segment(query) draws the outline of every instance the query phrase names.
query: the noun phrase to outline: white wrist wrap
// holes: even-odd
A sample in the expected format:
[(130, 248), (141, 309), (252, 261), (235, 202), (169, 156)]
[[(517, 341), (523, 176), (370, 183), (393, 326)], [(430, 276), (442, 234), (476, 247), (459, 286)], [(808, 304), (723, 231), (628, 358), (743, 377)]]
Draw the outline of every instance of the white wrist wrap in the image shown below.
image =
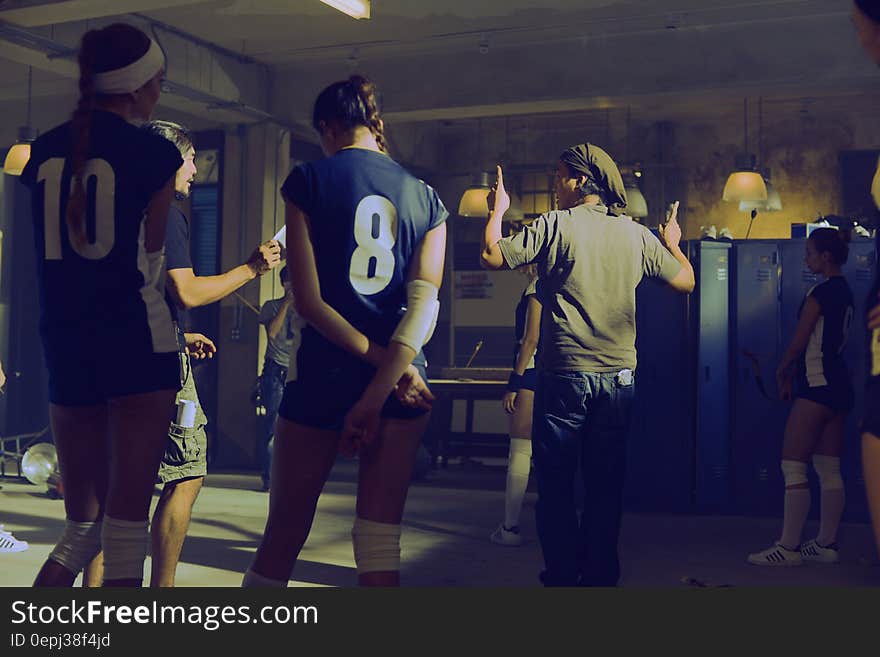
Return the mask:
[(418, 353), (429, 340), (432, 335), (436, 325), (439, 312), (438, 289), (435, 285), (423, 280), (412, 280), (407, 285), (407, 308), (391, 338), (392, 341), (401, 343), (411, 348)]

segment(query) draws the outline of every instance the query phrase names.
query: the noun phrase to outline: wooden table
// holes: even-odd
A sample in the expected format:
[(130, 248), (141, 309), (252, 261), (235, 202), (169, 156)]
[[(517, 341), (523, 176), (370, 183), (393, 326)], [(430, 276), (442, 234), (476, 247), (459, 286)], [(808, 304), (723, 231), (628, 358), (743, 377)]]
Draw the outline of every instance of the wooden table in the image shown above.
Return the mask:
[(466, 401), (465, 430), (461, 437), (462, 441), (467, 441), (473, 438), (474, 404), (476, 400), (501, 400), (506, 389), (507, 380), (435, 379), (429, 379), (430, 388), (437, 398), (434, 404), (431, 421), (426, 436), (426, 443), (434, 447), (434, 462), (446, 467), (449, 455), (449, 447), (452, 430), (453, 402), (457, 399)]

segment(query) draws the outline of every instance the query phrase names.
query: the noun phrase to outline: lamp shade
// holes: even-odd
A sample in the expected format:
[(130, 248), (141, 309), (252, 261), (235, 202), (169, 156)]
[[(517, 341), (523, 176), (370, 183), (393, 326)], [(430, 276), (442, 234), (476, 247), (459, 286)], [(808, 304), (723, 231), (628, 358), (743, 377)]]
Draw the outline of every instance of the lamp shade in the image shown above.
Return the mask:
[(783, 209), (781, 198), (778, 192), (769, 181), (765, 181), (767, 192), (767, 201), (741, 201), (739, 204), (739, 210), (742, 212), (748, 212), (755, 210), (762, 212), (777, 212)]
[(746, 171), (740, 170), (730, 174), (725, 185), (723, 192), (723, 200), (730, 202), (755, 201), (766, 201), (768, 197), (767, 187), (761, 175), (754, 171)]
[(506, 212), (504, 218), (507, 221), (522, 221), (525, 217), (521, 198), (518, 194), (509, 191), (510, 199), (510, 207)]
[(21, 174), (30, 157), (31, 151), (31, 142), (35, 140), (37, 136), (37, 131), (29, 126), (21, 126), (18, 130), (18, 141), (8, 152), (4, 164), (4, 173), (17, 176)]
[(471, 185), (464, 192), (459, 203), (458, 214), (464, 217), (478, 217), (485, 218), (488, 213), (487, 198), (490, 191), (490, 174), (486, 172), (481, 172), (474, 177)]
[(634, 218), (643, 218), (648, 216), (648, 208), (646, 199), (636, 184), (625, 186), (626, 200), (627, 198), (626, 210), (627, 214)]
[(3, 169), (6, 174), (17, 176), (21, 175), (23, 170), (30, 158), (31, 152), (31, 145), (28, 141), (23, 143), (17, 143), (11, 147), (6, 156)]

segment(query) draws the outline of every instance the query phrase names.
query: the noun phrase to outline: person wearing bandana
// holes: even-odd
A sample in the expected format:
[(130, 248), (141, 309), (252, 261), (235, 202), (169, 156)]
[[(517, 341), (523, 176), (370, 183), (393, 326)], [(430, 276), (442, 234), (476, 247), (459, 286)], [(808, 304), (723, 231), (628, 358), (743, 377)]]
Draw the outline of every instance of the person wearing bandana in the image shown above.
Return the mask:
[[(488, 269), (516, 268), (534, 262), (538, 269), (538, 298), (542, 304), (542, 351), (539, 359), (533, 425), (533, 454), (538, 492), (536, 522), (546, 567), (539, 577), (545, 586), (616, 586), (621, 575), (617, 550), (622, 508), (626, 446), (635, 382), (635, 289), (644, 277), (659, 278), (681, 293), (691, 293), (695, 284), (693, 268), (679, 246), (681, 231), (676, 219), (677, 202), (658, 237), (623, 213), (627, 202), (622, 177), (612, 158), (602, 148), (585, 143), (564, 150), (557, 163), (555, 188), (558, 210), (543, 214), (517, 235), (501, 239), (501, 222), (510, 203), (500, 166), (497, 170), (497, 182), (488, 200), (489, 213), (481, 247), (481, 264)], [(580, 467), (584, 496), (580, 520), (576, 511), (574, 477)]]

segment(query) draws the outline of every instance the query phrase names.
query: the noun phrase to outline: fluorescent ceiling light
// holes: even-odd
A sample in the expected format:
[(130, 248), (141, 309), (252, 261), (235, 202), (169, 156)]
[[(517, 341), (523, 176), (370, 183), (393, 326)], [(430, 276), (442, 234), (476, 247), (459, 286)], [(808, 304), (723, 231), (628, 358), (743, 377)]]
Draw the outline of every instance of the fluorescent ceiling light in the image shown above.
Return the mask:
[(356, 19), (370, 19), (370, 0), (320, 0), (321, 2), (338, 10)]

